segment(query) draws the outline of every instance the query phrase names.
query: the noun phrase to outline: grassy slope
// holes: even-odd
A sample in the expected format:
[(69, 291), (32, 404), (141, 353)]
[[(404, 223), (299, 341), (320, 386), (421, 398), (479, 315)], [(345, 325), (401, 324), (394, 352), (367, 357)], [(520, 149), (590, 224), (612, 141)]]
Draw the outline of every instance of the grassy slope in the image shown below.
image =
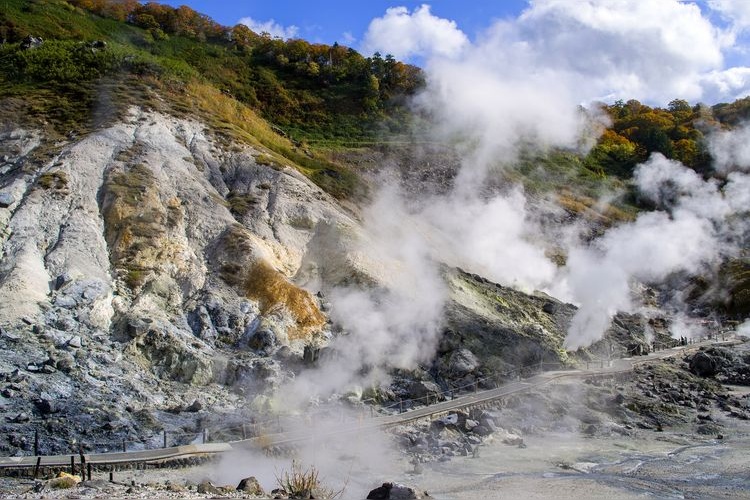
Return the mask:
[[(0, 108), (10, 116), (30, 118), (58, 137), (84, 133), (117, 117), (127, 105), (134, 103), (172, 113), (198, 116), (229, 140), (241, 141), (268, 150), (268, 162), (293, 165), (324, 189), (338, 197), (349, 197), (359, 192), (360, 186), (355, 175), (345, 167), (330, 160), (324, 155), (302, 147), (277, 131), (253, 109), (217, 88), (217, 84), (204, 76), (228, 62), (220, 57), (211, 58), (221, 48), (174, 36), (157, 50), (143, 44), (148, 37), (145, 31), (127, 24), (95, 16), (60, 1), (30, 2), (19, 0), (7, 0), (1, 22), (12, 23), (17, 33), (41, 36), (46, 42), (37, 49), (21, 51), (16, 43), (0, 46), (0, 63), (4, 69), (0, 74)], [(107, 49), (95, 51), (81, 43), (95, 40), (107, 40)], [(200, 65), (183, 55), (192, 51), (197, 61), (212, 60), (212, 65)], [(225, 75), (236, 76), (232, 71)]]

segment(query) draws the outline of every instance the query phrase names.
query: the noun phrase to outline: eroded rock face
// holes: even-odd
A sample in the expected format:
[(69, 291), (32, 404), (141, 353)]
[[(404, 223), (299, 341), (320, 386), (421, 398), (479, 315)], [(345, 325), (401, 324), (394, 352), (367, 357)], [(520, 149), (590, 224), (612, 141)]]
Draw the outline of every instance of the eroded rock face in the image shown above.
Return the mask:
[(542, 362), (551, 363), (564, 363), (568, 361), (567, 354), (561, 348), (571, 318), (576, 308), (541, 293), (531, 295), (492, 283), (480, 277), (457, 270), (446, 270), (446, 278), (451, 290), (451, 300), (446, 309), (445, 333), (439, 347), (439, 358), (437, 367), (442, 377), (464, 385), (473, 383), (473, 379), (490, 375), (515, 376), (512, 371), (535, 366)]
[[(123, 120), (70, 142), (54, 143), (41, 132), (8, 126), (0, 132), (0, 376), (3, 405), (2, 436), (33, 435), (32, 418), (48, 417), (44, 452), (62, 451), (83, 432), (103, 443), (130, 439), (148, 447), (164, 429), (179, 428), (197, 432), (213, 418), (225, 425), (225, 416), (272, 408), (272, 393), (301, 370), (304, 353), (319, 352), (337, 332), (328, 318), (331, 305), (325, 298), (333, 288), (351, 286), (385, 290), (399, 279), (404, 265), (372, 250), (378, 248), (353, 215), (294, 169), (255, 160), (266, 153), (247, 146), (226, 147), (216, 140), (202, 123), (133, 108)], [(377, 396), (382, 402), (403, 399), (440, 399), (454, 389), (482, 386), (510, 369), (568, 360), (561, 346), (574, 307), (541, 294), (531, 295), (500, 286), (453, 268), (441, 272), (448, 288), (443, 335), (433, 364), (403, 376)], [(0, 438), (0, 454), (29, 452), (29, 440)], [(320, 362), (335, 358), (321, 351)], [(489, 425), (478, 421), (476, 434)], [(191, 406), (196, 411), (173, 411)]]
[[(68, 143), (51, 143), (41, 131), (16, 129), (9, 125), (0, 132), (0, 315), (0, 374), (10, 380), (13, 373), (27, 374), (23, 383), (7, 382), (10, 401), (0, 412), (33, 415), (42, 413), (75, 419), (82, 407), (109, 408), (92, 414), (92, 435), (144, 435), (164, 425), (186, 426), (203, 412), (162, 413), (162, 409), (188, 406), (201, 395), (198, 388), (208, 386), (212, 413), (235, 412), (246, 395), (251, 400), (275, 388), (290, 372), (280, 362), (262, 360), (283, 346), (287, 358), (301, 358), (305, 345), (321, 341), (328, 322), (316, 297), (293, 281), (318, 226), (355, 224), (333, 200), (293, 168), (264, 166), (254, 160), (261, 152), (248, 147), (228, 150), (215, 141), (203, 124), (133, 108), (124, 120)], [(142, 421), (131, 416), (144, 407), (155, 413)], [(0, 441), (0, 455), (19, 448)], [(17, 419), (13, 425), (24, 425), (28, 419)], [(54, 408), (41, 402), (55, 400)]]

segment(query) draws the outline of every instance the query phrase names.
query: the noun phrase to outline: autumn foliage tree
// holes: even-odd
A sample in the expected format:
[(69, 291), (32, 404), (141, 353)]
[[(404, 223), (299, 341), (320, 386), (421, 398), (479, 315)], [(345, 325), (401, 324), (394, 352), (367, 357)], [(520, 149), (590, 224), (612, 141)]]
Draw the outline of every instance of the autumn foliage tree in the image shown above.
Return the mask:
[(636, 100), (618, 101), (611, 105), (605, 105), (604, 109), (612, 119), (612, 126), (605, 131), (588, 157), (588, 163), (593, 169), (625, 178), (630, 177), (635, 166), (644, 161), (654, 152), (658, 152), (669, 158), (678, 160), (690, 167), (700, 171), (707, 168), (708, 157), (705, 149), (704, 130), (713, 118), (700, 106), (691, 106), (686, 100), (676, 99), (668, 104), (667, 108), (651, 107), (643, 104)]

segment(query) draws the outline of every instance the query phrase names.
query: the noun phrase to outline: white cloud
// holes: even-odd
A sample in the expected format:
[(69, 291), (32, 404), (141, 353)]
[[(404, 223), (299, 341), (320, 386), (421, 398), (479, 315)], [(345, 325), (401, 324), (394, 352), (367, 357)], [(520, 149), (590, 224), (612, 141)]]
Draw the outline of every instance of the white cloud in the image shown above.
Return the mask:
[(352, 33), (347, 31), (342, 34), (342, 44), (348, 47), (350, 47), (355, 43), (357, 39), (354, 37)]
[[(577, 104), (594, 100), (637, 99), (662, 106), (674, 98), (708, 102), (736, 99), (750, 93), (750, 67), (726, 68), (724, 59), (739, 51), (733, 30), (713, 25), (696, 3), (676, 0), (642, 1), (622, 0), (535, 0), (515, 19), (496, 21), (472, 43), (454, 22), (431, 14), (429, 5), (423, 5), (411, 12), (405, 7), (393, 7), (371, 22), (362, 44), (363, 51), (389, 53), (400, 59), (422, 57), (434, 65), (439, 58), (459, 63), (452, 71), (461, 71), (471, 59), (476, 66), (499, 76), (507, 81), (524, 80), (551, 87), (547, 94), (558, 95), (559, 86), (571, 91), (570, 96)], [(715, 0), (710, 6), (733, 18), (736, 25), (750, 24), (750, 1)]]
[(266, 21), (258, 21), (250, 17), (244, 17), (239, 20), (239, 24), (243, 24), (258, 34), (267, 33), (273, 37), (277, 37), (285, 39), (295, 38), (300, 30), (296, 25), (284, 26), (278, 23), (273, 19)]
[(496, 23), (488, 32), (481, 44), (494, 51), (507, 51), (509, 62), (526, 70), (546, 68), (557, 72), (574, 82), (581, 100), (600, 98), (633, 98), (664, 103), (676, 97), (696, 99), (703, 95), (699, 77), (707, 72), (721, 69), (723, 62), (722, 48), (724, 43), (724, 35), (704, 17), (697, 5), (674, 0), (664, 0), (653, 2), (637, 2), (622, 0), (592, 0), (571, 2), (564, 0), (537, 0), (513, 22)]
[(711, 9), (720, 13), (724, 19), (730, 22), (734, 30), (738, 31), (742, 31), (750, 28), (750, 2), (743, 0), (708, 0), (708, 4)]
[(404, 60), (416, 56), (441, 56), (452, 57), (458, 55), (468, 43), (468, 38), (457, 26), (455, 22), (432, 15), (429, 5), (422, 5), (410, 13), (406, 7), (395, 7), (387, 9), (383, 17), (373, 19), (370, 24), (363, 40), (362, 49), (366, 54), (371, 54), (377, 51), (383, 54), (391, 54), (398, 59)]
[(748, 96), (750, 89), (750, 67), (735, 67), (722, 70), (710, 72), (701, 76), (701, 86), (703, 90), (703, 94), (702, 98), (704, 102), (713, 103), (724, 101), (731, 101)]

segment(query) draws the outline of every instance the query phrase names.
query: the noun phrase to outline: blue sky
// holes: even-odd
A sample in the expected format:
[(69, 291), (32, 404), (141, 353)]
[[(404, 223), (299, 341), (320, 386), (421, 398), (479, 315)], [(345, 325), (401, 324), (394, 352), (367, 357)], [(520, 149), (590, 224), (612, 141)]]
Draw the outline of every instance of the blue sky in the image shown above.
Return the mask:
[(261, 22), (272, 20), (282, 26), (295, 26), (299, 29), (298, 36), (310, 41), (331, 44), (335, 42), (346, 44), (347, 34), (355, 38), (354, 47), (361, 40), (371, 20), (384, 15), (388, 7), (404, 6), (412, 10), (425, 3), (430, 3), (434, 15), (456, 21), (458, 27), (470, 36), (486, 27), (492, 19), (517, 15), (526, 4), (526, 0), (474, 0), (470, 1), (436, 0), (431, 2), (407, 0), (396, 0), (392, 1), (374, 0), (357, 1), (345, 0), (306, 1), (284, 0), (229, 0), (223, 1), (211, 0), (165, 1), (172, 6), (187, 5), (225, 25), (235, 25), (241, 18), (248, 17)]

